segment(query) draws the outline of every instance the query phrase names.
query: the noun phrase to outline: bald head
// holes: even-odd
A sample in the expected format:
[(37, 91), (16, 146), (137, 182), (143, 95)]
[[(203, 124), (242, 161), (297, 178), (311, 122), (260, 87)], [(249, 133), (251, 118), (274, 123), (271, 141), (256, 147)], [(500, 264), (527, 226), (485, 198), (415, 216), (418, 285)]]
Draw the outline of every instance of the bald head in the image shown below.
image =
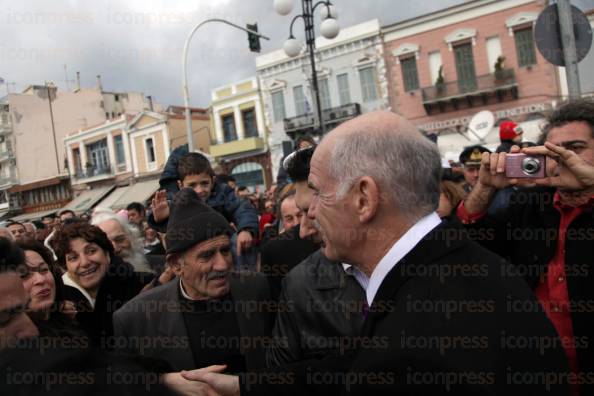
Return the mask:
[(312, 159), (312, 168), (327, 168), (328, 182), (336, 184), (338, 197), (345, 193), (355, 180), (364, 176), (371, 176), (381, 188), (383, 196), (388, 197), (389, 203), (400, 207), (403, 211), (416, 213), (415, 218), (434, 210), (438, 204), (441, 163), (437, 146), (422, 135), (414, 125), (403, 117), (394, 113), (385, 111), (377, 111), (362, 115), (340, 125), (327, 135), (316, 150)]
[(335, 144), (337, 139), (350, 137), (353, 135), (358, 135), (362, 134), (369, 138), (386, 134), (403, 134), (420, 138), (424, 138), (413, 124), (403, 117), (392, 112), (384, 111), (374, 111), (376, 112), (367, 113), (346, 122), (340, 125), (325, 136), (318, 148), (322, 148), (326, 145), (331, 146)]

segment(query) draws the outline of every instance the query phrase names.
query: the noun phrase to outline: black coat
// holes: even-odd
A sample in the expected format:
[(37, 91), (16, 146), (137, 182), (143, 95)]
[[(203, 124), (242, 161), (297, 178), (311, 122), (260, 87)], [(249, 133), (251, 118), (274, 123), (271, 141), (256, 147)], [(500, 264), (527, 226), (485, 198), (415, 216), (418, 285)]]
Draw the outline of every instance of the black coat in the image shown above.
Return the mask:
[(320, 358), (330, 353), (335, 353), (345, 346), (340, 342), (358, 335), (363, 325), (363, 305), (366, 299), (364, 291), (354, 277), (346, 274), (341, 264), (329, 261), (319, 249), (290, 271), (283, 280), (278, 306), (288, 308), (279, 310), (272, 335), (276, 341), (267, 351), (267, 362), (270, 367), (305, 359)]
[(94, 345), (104, 344), (110, 349), (111, 342), (107, 342), (109, 337), (113, 336), (113, 328), (112, 319), (113, 313), (128, 301), (140, 293), (143, 287), (152, 280), (153, 274), (134, 272), (133, 267), (116, 256), (112, 256), (111, 263), (101, 283), (97, 295), (94, 309), (80, 291), (70, 286), (64, 286), (64, 300), (69, 300), (75, 303), (77, 311), (76, 320), (80, 326), (90, 337)]
[(283, 277), (296, 266), (317, 250), (320, 249), (318, 245), (307, 239), (301, 239), (299, 236), (300, 225), (297, 225), (264, 244), (260, 249), (261, 254), (260, 267), (260, 271), (268, 276), (272, 287), (274, 296), (278, 295), (280, 288), (280, 283)]
[[(194, 359), (190, 345), (189, 337), (201, 337), (201, 334), (189, 334), (183, 319), (184, 301), (180, 300), (179, 277), (163, 285), (143, 293), (126, 304), (114, 314), (114, 331), (117, 338), (129, 350), (144, 357), (160, 358), (168, 362), (174, 370), (195, 369)], [(274, 318), (273, 311), (276, 307), (271, 300), (267, 283), (264, 275), (252, 273), (233, 274), (230, 280), (230, 292), (235, 302), (234, 307), (242, 339), (254, 342), (246, 344), (245, 356), (247, 367), (265, 367), (265, 347), (269, 338)]]
[(375, 297), (360, 337), (355, 340), (359, 348), (351, 355), (329, 357), (321, 360), (305, 361), (279, 369), (274, 374), (283, 378), (284, 384), (249, 380), (258, 376), (246, 376), (241, 380), (242, 395), (348, 395), (503, 395), (511, 392), (526, 395), (567, 395), (568, 387), (551, 384), (549, 393), (537, 376), (543, 373), (567, 373), (567, 363), (561, 346), (552, 342), (553, 346), (539, 351), (538, 340), (556, 341), (555, 330), (542, 311), (518, 312), (507, 307), (515, 302), (537, 304), (532, 292), (521, 278), (505, 275), (501, 268), (506, 265), (504, 260), (467, 239), (464, 229), (450, 223), (444, 223), (431, 232), (386, 275)]
[[(508, 209), (495, 215), (488, 215), (475, 224), (467, 226), (474, 234), (476, 240), (492, 251), (510, 260), (516, 267), (518, 273), (523, 276), (533, 290), (538, 286), (556, 252), (557, 238), (561, 214), (553, 206), (554, 189), (547, 188), (518, 190), (510, 196)], [(569, 299), (576, 307), (572, 313), (573, 335), (579, 340), (577, 351), (580, 370), (584, 372), (594, 372), (594, 316), (591, 305), (594, 300), (594, 212), (591, 207), (571, 223), (567, 231), (565, 261)]]

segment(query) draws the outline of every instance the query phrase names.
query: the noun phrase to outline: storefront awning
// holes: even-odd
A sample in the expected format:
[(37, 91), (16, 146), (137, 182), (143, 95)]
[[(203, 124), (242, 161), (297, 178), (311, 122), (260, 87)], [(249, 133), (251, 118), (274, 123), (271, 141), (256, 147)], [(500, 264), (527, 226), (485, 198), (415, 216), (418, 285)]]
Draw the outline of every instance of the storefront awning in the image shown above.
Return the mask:
[(136, 183), (132, 185), (117, 188), (97, 205), (98, 206), (111, 209), (115, 211), (126, 208), (129, 203), (136, 202), (143, 203), (154, 193), (159, 189), (159, 181), (155, 179)]
[(11, 220), (21, 222), (26, 222), (35, 220), (39, 220), (45, 216), (47, 215), (54, 214), (59, 210), (56, 209), (52, 209), (52, 210), (30, 213), (21, 214), (10, 218)]
[(97, 203), (111, 191), (115, 188), (112, 186), (107, 187), (96, 188), (91, 190), (85, 191), (64, 207), (60, 210), (72, 210), (78, 215), (83, 213), (94, 207)]

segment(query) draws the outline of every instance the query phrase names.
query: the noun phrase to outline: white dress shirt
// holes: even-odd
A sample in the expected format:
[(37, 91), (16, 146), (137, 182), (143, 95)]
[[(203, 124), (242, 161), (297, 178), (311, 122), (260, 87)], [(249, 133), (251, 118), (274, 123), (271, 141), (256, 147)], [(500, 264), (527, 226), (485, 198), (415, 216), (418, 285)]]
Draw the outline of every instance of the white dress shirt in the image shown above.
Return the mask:
[(367, 302), (369, 306), (371, 306), (376, 294), (388, 273), (398, 264), (400, 260), (404, 257), (430, 232), (441, 223), (441, 220), (435, 211), (421, 219), (414, 225), (395, 243), (384, 257), (379, 262), (372, 273), (366, 290)]

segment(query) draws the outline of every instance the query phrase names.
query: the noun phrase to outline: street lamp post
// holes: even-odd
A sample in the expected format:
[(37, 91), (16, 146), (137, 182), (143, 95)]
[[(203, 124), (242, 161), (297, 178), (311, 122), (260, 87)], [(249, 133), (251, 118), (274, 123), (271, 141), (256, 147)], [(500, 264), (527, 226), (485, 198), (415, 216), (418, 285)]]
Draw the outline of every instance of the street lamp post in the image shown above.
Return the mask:
[[(301, 52), (302, 48), (302, 44), (293, 36), (293, 26), (297, 19), (301, 18), (304, 22), (306, 43), (309, 54), (309, 58), (311, 67), (311, 82), (315, 112), (314, 113), (314, 128), (318, 127), (321, 135), (325, 134), (325, 123), (324, 123), (316, 68), (315, 53), (315, 42), (314, 11), (318, 6), (322, 6), (322, 17), (321, 32), (324, 37), (328, 39), (334, 39), (339, 33), (340, 29), (337, 20), (337, 13), (335, 8), (330, 1), (320, 1), (313, 5), (313, 0), (302, 0), (302, 13), (293, 18), (290, 27), (290, 35), (284, 46), (285, 53), (290, 57), (298, 56)], [(281, 15), (287, 15), (292, 11), (293, 5), (293, 0), (274, 0), (274, 9)]]
[(244, 31), (248, 33), (262, 38), (268, 40), (269, 38), (257, 32), (240, 26), (220, 18), (213, 18), (204, 21), (195, 26), (190, 33), (185, 43), (182, 58), (182, 70), (183, 92), (185, 110), (186, 128), (188, 143), (188, 149), (190, 153), (194, 151), (192, 127), (188, 82), (187, 69), (187, 59), (190, 43), (197, 30), (204, 25), (211, 22), (218, 22), (223, 23)]

